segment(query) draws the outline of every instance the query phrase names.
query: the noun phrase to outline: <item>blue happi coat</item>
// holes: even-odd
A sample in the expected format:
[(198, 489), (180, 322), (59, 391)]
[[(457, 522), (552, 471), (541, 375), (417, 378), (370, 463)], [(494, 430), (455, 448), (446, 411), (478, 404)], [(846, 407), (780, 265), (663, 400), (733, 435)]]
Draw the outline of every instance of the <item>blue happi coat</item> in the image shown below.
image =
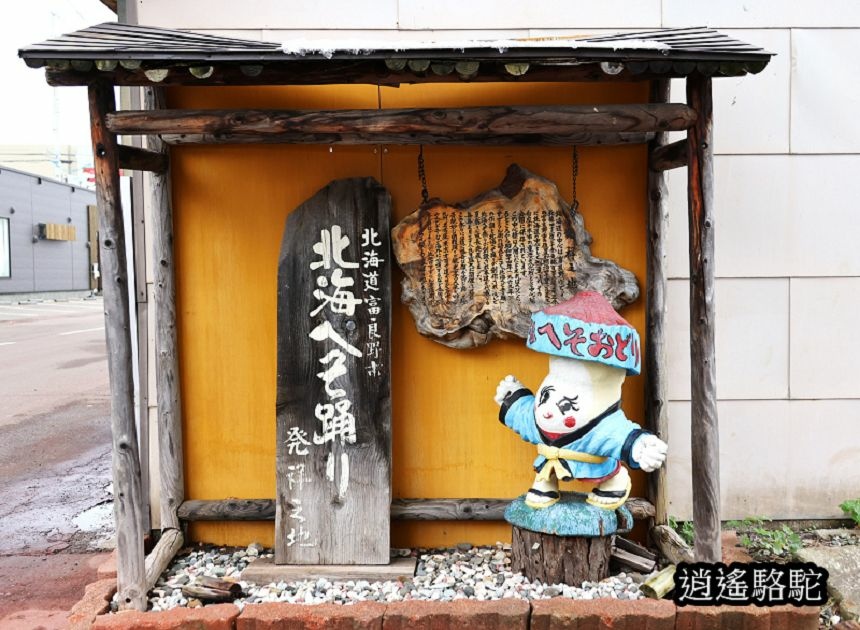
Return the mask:
[[(622, 410), (616, 405), (587, 425), (555, 440), (551, 440), (540, 432), (535, 421), (534, 410), (534, 396), (529, 390), (521, 389), (513, 393), (503, 401), (499, 416), (500, 421), (518, 434), (524, 440), (533, 444), (543, 444), (607, 458), (603, 463), (592, 463), (560, 459), (562, 466), (567, 469), (573, 478), (592, 479), (604, 477), (615, 471), (619, 461), (623, 461), (633, 468), (640, 468), (630, 455), (633, 444), (637, 438), (646, 433), (639, 425), (627, 419)], [(534, 461), (534, 469), (539, 473), (547, 462), (546, 457), (539, 454)]]

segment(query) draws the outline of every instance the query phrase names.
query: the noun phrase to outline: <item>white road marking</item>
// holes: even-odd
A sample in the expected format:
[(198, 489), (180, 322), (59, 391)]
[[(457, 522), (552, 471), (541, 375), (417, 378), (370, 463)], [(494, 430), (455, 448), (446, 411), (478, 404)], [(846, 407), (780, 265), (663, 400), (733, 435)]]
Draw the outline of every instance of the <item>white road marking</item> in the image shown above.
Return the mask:
[(92, 332), (97, 331), (103, 331), (105, 327), (99, 327), (95, 328), (87, 329), (59, 333), (58, 336), (63, 336), (76, 334)]
[(0, 342), (0, 346), (13, 345), (17, 342)]

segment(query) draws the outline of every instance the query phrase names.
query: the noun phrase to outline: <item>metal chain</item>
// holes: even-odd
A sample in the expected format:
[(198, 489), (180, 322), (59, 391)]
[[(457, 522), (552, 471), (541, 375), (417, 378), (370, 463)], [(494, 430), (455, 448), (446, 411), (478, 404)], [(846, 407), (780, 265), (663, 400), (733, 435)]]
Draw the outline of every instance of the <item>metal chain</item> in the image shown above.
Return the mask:
[(577, 180), (579, 169), (578, 147), (573, 145), (572, 154), (572, 195), (571, 208), (574, 209), (578, 207), (577, 186)]
[(421, 188), (422, 204), (426, 204), (429, 200), (429, 196), (426, 177), (424, 156), (423, 151), (423, 145), (419, 145), (418, 160), (418, 177), (421, 184)]

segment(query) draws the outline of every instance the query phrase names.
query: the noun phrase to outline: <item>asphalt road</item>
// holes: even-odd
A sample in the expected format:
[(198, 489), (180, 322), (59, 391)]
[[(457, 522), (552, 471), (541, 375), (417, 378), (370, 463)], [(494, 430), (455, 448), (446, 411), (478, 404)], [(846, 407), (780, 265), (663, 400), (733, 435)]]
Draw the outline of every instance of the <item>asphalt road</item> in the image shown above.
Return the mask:
[(94, 554), (112, 548), (112, 499), (110, 477), (110, 408), (102, 300), (96, 299), (20, 304), (4, 304), (0, 295), (0, 628), (9, 625), (8, 613), (25, 609), (67, 610), (82, 594), (84, 583), (95, 579)]

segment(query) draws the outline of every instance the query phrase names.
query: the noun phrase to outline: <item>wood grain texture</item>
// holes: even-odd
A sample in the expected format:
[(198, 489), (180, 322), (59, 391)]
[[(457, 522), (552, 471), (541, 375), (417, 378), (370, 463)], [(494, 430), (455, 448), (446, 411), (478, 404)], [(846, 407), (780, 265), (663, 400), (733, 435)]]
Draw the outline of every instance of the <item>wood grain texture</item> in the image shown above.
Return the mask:
[(222, 133), (192, 134), (162, 134), (163, 141), (173, 145), (213, 144), (218, 145), (245, 144), (301, 144), (356, 145), (380, 144), (393, 145), (426, 145), (501, 146), (515, 145), (522, 146), (606, 146), (636, 144), (644, 144), (653, 138), (653, 132), (583, 132), (561, 135), (526, 133), (513, 135), (509, 134), (487, 133), (432, 135), (424, 133), (395, 134), (379, 133), (356, 134), (352, 133), (311, 133), (292, 132), (266, 135)]
[(146, 507), (143, 503), (139, 449), (134, 411), (133, 366), (127, 262), (124, 221), (120, 198), (117, 139), (104, 126), (104, 116), (116, 107), (112, 86), (98, 83), (88, 89), (91, 131), (95, 166), (96, 194), (100, 218), (100, 254), (104, 299), (106, 337), (111, 395), (112, 467), (115, 503), (118, 595), (120, 609), (145, 610), (147, 606), (143, 542)]
[(674, 564), (681, 562), (694, 562), (694, 557), (693, 552), (680, 535), (667, 525), (657, 525), (651, 529), (650, 535), (652, 540), (663, 556), (670, 562)]
[(665, 140), (658, 144), (652, 141), (652, 146), (649, 158), (649, 170), (658, 172), (686, 166), (688, 161), (688, 143), (686, 139), (667, 144)]
[(173, 560), (176, 554), (182, 547), (184, 543), (184, 537), (180, 529), (170, 529), (165, 531), (150, 553), (146, 556), (145, 563), (146, 585), (147, 592), (152, 589), (163, 572)]
[[(505, 510), (513, 499), (471, 498), (473, 499), (439, 498), (440, 499), (392, 499), (390, 515), (393, 520), (432, 521), (503, 521)], [(275, 499), (226, 499), (224, 500), (194, 500), (186, 501), (179, 507), (179, 518), (186, 521), (263, 521), (275, 519)], [(654, 517), (654, 507), (647, 500), (636, 497), (630, 497), (625, 504), (637, 521)]]
[(257, 138), (287, 134), (323, 134), (356, 136), (371, 141), (378, 135), (394, 140), (401, 136), (414, 136), (422, 141), (436, 137), (465, 137), (488, 138), (496, 135), (511, 136), (539, 134), (547, 136), (631, 132), (681, 131), (690, 128), (695, 122), (695, 113), (684, 104), (657, 103), (637, 105), (502, 106), (473, 108), (422, 108), (306, 111), (298, 110), (197, 110), (121, 111), (108, 118), (108, 129), (119, 134), (202, 134), (242, 136), (247, 135)]
[(395, 256), (405, 275), (402, 285), (402, 302), (408, 306), (420, 334), (451, 348), (466, 349), (484, 345), (496, 338), (527, 337), (531, 324), (531, 314), (547, 306), (557, 304), (584, 290), (600, 292), (618, 309), (632, 302), (640, 295), (635, 276), (611, 261), (591, 256), (591, 239), (578, 208), (567, 205), (552, 182), (512, 163), (499, 186), (471, 200), (452, 204), (433, 199), (396, 225), (391, 233)]
[(119, 164), (120, 168), (132, 170), (147, 171), (162, 173), (166, 171), (168, 164), (167, 156), (163, 153), (148, 150), (137, 147), (125, 145), (118, 145)]
[(585, 581), (599, 581), (609, 576), (612, 545), (612, 536), (580, 537), (569, 536), (565, 537), (535, 532), (517, 527), (513, 527), (511, 554), (511, 571), (522, 572), (530, 581), (539, 580), (547, 584), (565, 584), (579, 586)]
[[(649, 145), (648, 202), (648, 214), (647, 280), (645, 292), (646, 302), (646, 329), (643, 361), (646, 378), (644, 427), (668, 443), (669, 439), (668, 424), (668, 381), (666, 320), (667, 308), (667, 279), (666, 264), (669, 212), (666, 176), (654, 168), (655, 155), (668, 141), (668, 133), (659, 133)], [(667, 466), (665, 462), (661, 467), (647, 475), (648, 485), (648, 498), (655, 507), (654, 523), (659, 524), (668, 523)], [(664, 102), (669, 99), (670, 86), (668, 80), (652, 81), (650, 99), (655, 102)]]
[[(181, 398), (179, 376), (180, 351), (177, 334), (175, 259), (173, 250), (174, 230), (170, 171), (166, 170), (160, 173), (154, 173), (150, 179), (154, 272), (155, 347), (160, 483), (160, 514), (162, 530), (180, 527), (177, 511), (184, 498), (184, 467)], [(149, 88), (145, 96), (145, 107), (153, 111), (164, 106), (164, 97), (160, 89)], [(168, 147), (156, 136), (149, 136), (146, 141), (152, 152), (163, 156), (166, 162), (169, 158)]]
[(615, 547), (611, 551), (610, 557), (612, 561), (622, 566), (626, 569), (631, 569), (638, 572), (647, 574), (654, 570), (657, 565), (655, 560), (646, 558), (631, 552), (627, 550)]
[[(387, 564), (389, 560), (389, 516), (391, 496), (390, 290), (391, 255), (388, 235), (391, 200), (389, 194), (374, 178), (352, 178), (333, 181), (290, 213), (285, 225), (278, 270), (277, 466), (275, 557), (276, 564)], [(338, 281), (339, 275), (352, 281)]]
[(688, 133), (688, 192), (690, 300), (691, 402), (691, 450), (693, 519), (696, 533), (695, 560), (702, 562), (716, 562), (721, 561), (719, 435), (717, 404), (715, 355), (714, 252), (714, 219), (712, 101), (711, 79), (692, 74), (687, 80), (687, 101), (698, 113), (696, 124)]

